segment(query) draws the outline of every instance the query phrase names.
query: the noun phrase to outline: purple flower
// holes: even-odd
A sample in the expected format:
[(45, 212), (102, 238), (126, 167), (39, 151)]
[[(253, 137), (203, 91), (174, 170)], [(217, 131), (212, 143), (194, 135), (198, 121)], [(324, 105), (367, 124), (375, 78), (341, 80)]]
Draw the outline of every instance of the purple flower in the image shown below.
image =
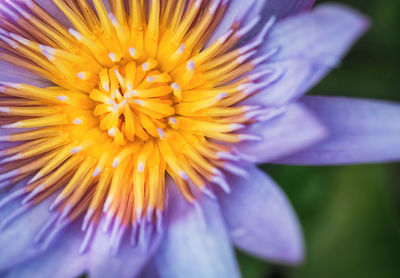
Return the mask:
[(239, 277), (233, 246), (258, 257), (284, 264), (300, 264), (303, 260), (303, 240), (298, 221), (286, 197), (273, 180), (256, 168), (255, 163), (331, 164), (386, 161), (400, 158), (400, 128), (391, 122), (400, 115), (400, 107), (394, 104), (352, 99), (301, 96), (337, 65), (350, 46), (367, 28), (368, 22), (363, 16), (348, 8), (333, 4), (320, 6), (311, 11), (313, 0), (273, 0), (243, 1), (237, 0), (187, 1), (127, 1), (73, 0), (1, 0), (0, 5), (0, 67), (0, 133), (0, 272), (6, 277), (74, 277), (86, 272), (91, 277), (135, 277), (143, 271), (143, 277)]

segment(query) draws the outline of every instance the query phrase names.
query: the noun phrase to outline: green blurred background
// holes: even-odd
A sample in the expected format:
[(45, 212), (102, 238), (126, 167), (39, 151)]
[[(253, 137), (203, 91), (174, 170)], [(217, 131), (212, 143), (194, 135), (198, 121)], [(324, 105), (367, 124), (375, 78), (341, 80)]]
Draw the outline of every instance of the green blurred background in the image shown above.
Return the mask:
[[(290, 268), (268, 264), (239, 252), (239, 260), (244, 278), (360, 278), (396, 278), (400, 276), (400, 164), (387, 164), (385, 165), (366, 165), (339, 167), (302, 167), (265, 165), (263, 167), (284, 189), (297, 212), (304, 230), (307, 252), (305, 264), (297, 268)], [(310, 93), (316, 95), (349, 96), (400, 101), (400, 0), (342, 0), (337, 1), (351, 6), (361, 11), (371, 19), (372, 23), (371, 29), (356, 45), (345, 59), (340, 67), (334, 71)], [(316, 0), (317, 4), (325, 2)]]

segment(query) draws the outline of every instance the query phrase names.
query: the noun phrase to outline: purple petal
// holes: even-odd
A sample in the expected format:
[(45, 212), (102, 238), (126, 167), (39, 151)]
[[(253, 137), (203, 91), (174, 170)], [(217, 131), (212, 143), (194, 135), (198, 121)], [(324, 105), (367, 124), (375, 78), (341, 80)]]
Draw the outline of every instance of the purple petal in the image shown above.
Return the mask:
[(140, 273), (140, 278), (159, 278), (161, 277), (159, 273), (158, 269), (154, 261), (155, 260), (151, 260), (144, 268), (141, 274)]
[(189, 277), (193, 278), (214, 277), (239, 277), (240, 275), (238, 271), (234, 254), (219, 208), (218, 203), (203, 197), (198, 200), (198, 205), (189, 204), (184, 199), (177, 191), (176, 187), (170, 180), (169, 185), (170, 193), (169, 206), (169, 224), (166, 232), (166, 236), (153, 261), (158, 268), (160, 277), (172, 278)]
[(34, 74), (21, 68), (1, 60), (0, 61), (0, 81), (9, 82), (20, 83), (24, 83), (36, 86), (42, 87), (49, 86), (50, 82), (45, 79)]
[(53, 1), (54, 0), (36, 0), (37, 5), (38, 4), (56, 19), (65, 26), (69, 28), (74, 26), (72, 24), (65, 15), (57, 6)]
[(223, 2), (227, 2), (228, 6), (223, 17), (219, 23), (217, 28), (215, 30), (209, 41), (209, 44), (215, 41), (219, 37), (225, 34), (229, 30), (232, 25), (234, 21), (240, 19), (237, 17), (243, 17), (244, 22), (247, 22), (252, 19), (257, 15), (261, 13), (262, 8), (266, 0), (252, 0), (248, 1), (238, 0), (231, 0), (229, 1), (221, 1)]
[(113, 256), (108, 250), (109, 237), (100, 230), (98, 230), (89, 251), (83, 254), (79, 254), (78, 251), (82, 242), (82, 233), (78, 222), (65, 231), (59, 238), (60, 240), (44, 254), (29, 262), (15, 268), (10, 273), (10, 278), (19, 278), (28, 277), (32, 278), (55, 277), (66, 278), (79, 276), (85, 272), (89, 273), (90, 277), (99, 278), (114, 277), (129, 278), (136, 277), (149, 258), (154, 252), (160, 241), (160, 236), (156, 237), (152, 243), (150, 249), (146, 251), (139, 248), (130, 248), (128, 240), (122, 243), (121, 247), (117, 255)]
[(288, 200), (282, 191), (273, 180), (260, 170), (253, 166), (245, 168), (249, 174), (250, 179), (246, 179), (229, 175), (228, 181), (232, 189), (232, 193), (228, 195), (224, 193), (219, 194), (219, 198), (222, 210), (229, 228), (230, 234), (236, 246), (246, 252), (264, 259), (286, 264), (298, 264), (302, 262), (304, 253), (303, 240), (300, 226), (293, 210)]
[(323, 139), (326, 134), (326, 130), (316, 118), (302, 105), (298, 103), (294, 103), (287, 106), (285, 112), (281, 115), (268, 121), (255, 123), (248, 128), (245, 132), (251, 134), (259, 136), (262, 138), (259, 142), (254, 142), (250, 143), (246, 142), (241, 143), (236, 147), (239, 152), (248, 156), (251, 161), (261, 163), (270, 161), (298, 151), (311, 145)]
[(287, 17), (299, 13), (310, 10), (314, 4), (315, 0), (267, 0), (263, 9), (262, 15), (267, 18), (271, 16), (275, 16), (279, 19)]
[[(39, 246), (34, 244), (34, 239), (38, 232), (45, 222), (51, 215), (48, 209), (51, 200), (46, 200), (40, 204), (27, 210), (24, 214), (16, 218), (3, 228), (0, 232), (0, 258), (0, 271), (4, 270), (18, 264), (30, 259), (44, 252)], [(9, 216), (18, 208), (20, 201), (13, 201), (0, 209), (0, 219), (4, 221), (5, 218)], [(0, 198), (2, 199), (11, 193), (0, 192)]]
[(35, 278), (46, 278), (55, 277), (64, 278), (77, 277), (87, 271), (89, 266), (88, 261), (89, 259), (87, 254), (80, 256), (78, 252), (81, 239), (81, 233), (79, 225), (75, 225), (73, 228), (69, 228), (59, 237), (59, 241), (42, 255), (28, 262), (14, 268), (9, 271), (7, 278), (22, 278), (26, 277)]
[(310, 13), (300, 14), (281, 21), (276, 24), (267, 38), (267, 41), (263, 48), (264, 53), (273, 49), (279, 49), (279, 52), (270, 60), (271, 64), (268, 63), (263, 66), (272, 68), (283, 72), (283, 76), (273, 85), (268, 87), (253, 97), (248, 100), (248, 102), (257, 103), (263, 103), (266, 105), (280, 105), (300, 96), (306, 92), (317, 83), (333, 68), (338, 64), (350, 47), (355, 41), (366, 29), (368, 25), (368, 21), (365, 17), (353, 10), (343, 6), (331, 4), (327, 4), (319, 6)]
[(302, 100), (319, 118), (327, 127), (331, 134), (326, 140), (290, 157), (279, 160), (279, 163), (318, 165), (379, 162), (400, 160), (400, 125), (397, 123), (400, 118), (400, 105), (393, 103), (368, 100), (364, 100), (345, 98), (321, 97), (305, 97)]
[(276, 16), (277, 19), (281, 19), (304, 11), (310, 10), (315, 0), (254, 0), (250, 1), (236, 0), (231, 0), (227, 9), (225, 14), (210, 40), (210, 43), (228, 31), (234, 21), (238, 16), (242, 16), (247, 11), (244, 22), (254, 19), (255, 16), (259, 15), (262, 17), (260, 22), (265, 22), (271, 18), (271, 16)]
[(152, 236), (149, 240), (147, 247), (138, 246), (133, 248), (130, 245), (128, 237), (123, 241), (117, 255), (113, 257), (110, 253), (109, 246), (109, 235), (105, 234), (101, 231), (99, 229), (93, 242), (89, 253), (90, 259), (90, 277), (99, 278), (106, 277), (104, 278), (111, 277), (130, 278), (135, 277), (140, 273), (143, 267), (153, 255), (161, 243), (163, 236), (162, 232), (157, 233), (153, 230)]
[(300, 96), (301, 96), (308, 90), (309, 86), (310, 78), (313, 78), (315, 73), (314, 62), (309, 60), (298, 57), (299, 58), (279, 61), (274, 62), (270, 62), (258, 68), (256, 71), (271, 70), (275, 73), (270, 77), (277, 76), (276, 80), (256, 94), (243, 102), (245, 104), (263, 104), (264, 106), (271, 107), (281, 106), (286, 104)]

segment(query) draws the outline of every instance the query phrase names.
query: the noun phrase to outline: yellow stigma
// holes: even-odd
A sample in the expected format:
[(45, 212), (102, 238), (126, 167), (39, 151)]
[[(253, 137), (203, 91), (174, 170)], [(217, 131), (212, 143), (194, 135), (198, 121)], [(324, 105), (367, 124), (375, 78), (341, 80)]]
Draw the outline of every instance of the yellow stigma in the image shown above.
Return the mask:
[[(225, 34), (205, 46), (225, 12), (229, 1), (198, 0), (176, 1), (110, 0), (110, 12), (101, 0), (53, 1), (74, 26), (68, 29), (32, 0), (26, 1), (7, 0), (0, 4), (0, 45), (5, 51), (0, 52), (0, 58), (32, 72), (53, 82), (49, 87), (41, 88), (25, 84), (1, 82), (0, 119), (3, 129), (14, 128), (1, 137), (0, 141), (21, 142), (1, 151), (1, 169), (0, 182), (9, 186), (27, 177), (31, 177), (24, 189), (24, 203), (38, 203), (54, 193), (58, 194), (51, 208), (57, 210), (63, 218), (73, 220), (84, 214), (84, 229), (92, 224), (96, 225), (104, 213), (122, 225), (130, 226), (143, 220), (156, 221), (164, 209), (166, 195), (165, 180), (166, 172), (172, 177), (183, 196), (190, 202), (194, 202), (196, 190), (212, 195), (209, 184), (217, 184), (229, 192), (222, 169), (240, 174), (240, 170), (231, 162), (240, 159), (229, 145), (246, 140), (257, 140), (257, 137), (241, 133), (241, 129), (260, 112), (259, 107), (239, 105), (242, 101), (266, 85), (256, 81), (271, 73), (267, 71), (247, 74), (271, 55), (256, 56), (256, 50), (269, 27), (264, 29), (255, 39), (240, 47), (234, 47), (244, 35), (257, 24), (258, 17), (243, 25), (239, 18)], [(16, 24), (8, 22), (11, 17)]]

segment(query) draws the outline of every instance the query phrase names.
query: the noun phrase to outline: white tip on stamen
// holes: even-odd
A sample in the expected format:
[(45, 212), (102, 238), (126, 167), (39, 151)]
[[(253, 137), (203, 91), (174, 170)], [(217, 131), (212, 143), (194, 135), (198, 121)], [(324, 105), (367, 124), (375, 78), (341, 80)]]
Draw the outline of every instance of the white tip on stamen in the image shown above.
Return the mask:
[(280, 48), (276, 48), (269, 50), (267, 53), (255, 59), (251, 62), (254, 66), (256, 66), (262, 63), (267, 60), (273, 56), (278, 53), (279, 49)]
[(115, 73), (120, 83), (124, 82), (124, 79), (120, 73), (117, 69), (114, 69), (114, 73)]
[(57, 99), (60, 101), (64, 102), (68, 100), (68, 97), (64, 95), (61, 95), (57, 96)]
[(163, 139), (166, 137), (164, 130), (160, 128), (157, 128), (157, 131), (160, 138)]
[(73, 148), (70, 153), (73, 154), (75, 154), (81, 151), (82, 151), (82, 147), (80, 146)]
[(155, 78), (156, 77), (151, 76), (146, 79), (148, 83), (154, 82)]
[(79, 72), (77, 75), (77, 77), (83, 80), (87, 79), (86, 78), (85, 73), (83, 72)]
[(10, 82), (0, 81), (0, 84), (4, 86), (17, 89), (21, 89), (23, 85), (22, 83), (14, 83)]
[(23, 37), (13, 33), (10, 33), (10, 36), (14, 39), (21, 43), (21, 44), (28, 45), (29, 45), (30, 41), (28, 39), (24, 38)]
[(235, 161), (239, 161), (240, 159), (239, 157), (235, 156), (235, 155), (228, 152), (225, 152), (221, 151), (217, 153), (218, 158), (223, 159), (225, 159)]
[(176, 123), (177, 125), (177, 121), (174, 117), (170, 117), (169, 120), (169, 122), (175, 125)]
[(216, 176), (212, 178), (212, 182), (218, 185), (225, 193), (229, 194), (231, 192), (231, 188), (230, 187), (224, 178), (220, 176)]
[(230, 127), (231, 130), (233, 131), (245, 128), (246, 126), (242, 124), (231, 124)]
[(112, 166), (113, 168), (117, 168), (119, 166), (120, 162), (121, 162), (119, 158), (115, 158), (113, 161)]
[(187, 64), (187, 70), (192, 71), (194, 71), (195, 67), (195, 64), (193, 60), (190, 60)]
[(235, 36), (241, 37), (245, 35), (254, 28), (261, 19), (261, 18), (258, 14), (257, 16), (253, 18), (253, 20), (249, 22), (249, 23), (245, 25), (235, 33)]
[(9, 141), (10, 140), (10, 136), (8, 135), (3, 135), (5, 136), (0, 136), (0, 142)]
[(71, 28), (68, 29), (68, 30), (71, 35), (75, 37), (78, 41), (82, 40), (83, 36), (77, 31)]
[(109, 209), (111, 205), (113, 200), (112, 196), (108, 196), (105, 203), (103, 208), (103, 212), (107, 212)]
[(143, 105), (144, 104), (143, 100), (136, 99), (134, 102), (139, 105)]
[(111, 13), (108, 14), (111, 21), (114, 27), (118, 25), (118, 21), (115, 16)]
[(144, 170), (144, 165), (141, 161), (137, 166), (137, 171), (139, 172), (143, 172)]
[(244, 63), (247, 60), (252, 56), (256, 54), (257, 51), (252, 51), (248, 53), (241, 56), (236, 59), (236, 62), (240, 64)]
[(8, 113), (12, 110), (8, 107), (0, 107), (0, 112), (4, 113)]
[(96, 168), (92, 174), (92, 177), (96, 177), (97, 176), (102, 172), (102, 168), (100, 166), (96, 167)]
[(139, 95), (137, 94), (139, 93), (135, 90), (129, 90), (128, 93), (125, 94), (125, 97), (129, 97), (127, 98), (132, 97)]
[(76, 118), (73, 120), (73, 124), (78, 125), (82, 124), (83, 120), (82, 122), (82, 119), (78, 118)]
[(147, 62), (145, 62), (142, 66), (143, 71), (147, 71), (149, 68), (149, 63)]
[(220, 1), (214, 1), (214, 2), (211, 6), (209, 10), (209, 14), (212, 15), (215, 13), (220, 3)]
[(3, 125), (0, 127), (5, 128), (19, 128), (19, 122), (17, 122), (15, 123)]
[(13, 48), (15, 49), (18, 48), (19, 45), (15, 41), (8, 38), (2, 35), (0, 35), (1, 40), (2, 40), (8, 44)]
[(20, 174), (20, 172), (17, 168), (16, 170), (13, 170), (0, 175), (0, 180), (2, 181), (16, 176)]
[(77, 77), (83, 80), (86, 80), (87, 78), (87, 74), (86, 76), (85, 72), (81, 71), (82, 72), (78, 72), (77, 76), (79, 76)]
[(114, 127), (113, 127), (108, 130), (108, 134), (112, 137), (114, 137), (116, 135), (117, 131), (118, 130)]
[(55, 49), (54, 48), (43, 45), (40, 45), (39, 48), (40, 48), (43, 55), (50, 60), (54, 60)]
[(183, 171), (180, 171), (179, 175), (183, 180), (188, 181), (189, 179), (189, 178), (186, 172), (182, 170)]
[(240, 176), (246, 178), (248, 178), (248, 173), (245, 169), (233, 164), (227, 163), (225, 163), (224, 167), (226, 171), (228, 171), (235, 175)]
[(134, 47), (130, 47), (129, 49), (129, 53), (131, 57), (135, 58), (135, 57), (137, 53), (136, 49)]
[(201, 188), (201, 191), (206, 195), (213, 200), (216, 200), (217, 198), (216, 196), (211, 190), (204, 186), (204, 187)]
[(231, 36), (234, 31), (231, 29), (229, 29), (228, 32), (223, 35), (217, 39), (217, 42), (220, 44), (224, 44), (229, 37)]
[(201, 6), (202, 0), (197, 0), (194, 5), (194, 8), (199, 8)]
[(87, 228), (89, 221), (92, 217), (94, 215), (95, 211), (93, 208), (88, 208), (87, 212), (84, 218), (81, 229), (83, 230), (81, 231), (85, 231)]
[(251, 141), (260, 142), (262, 141), (262, 137), (256, 135), (246, 134), (242, 134), (238, 135), (240, 140), (243, 141)]
[(218, 94), (216, 97), (217, 100), (221, 100), (228, 96), (229, 95), (225, 92)]
[(175, 82), (171, 84), (171, 88), (174, 90), (179, 90), (180, 88), (180, 86), (176, 83)]
[(113, 53), (109, 53), (109, 58), (110, 58), (112, 62), (118, 62), (118, 58), (117, 54)]
[(102, 85), (103, 89), (107, 92), (111, 91), (110, 90), (109, 84), (105, 82), (103, 82)]

